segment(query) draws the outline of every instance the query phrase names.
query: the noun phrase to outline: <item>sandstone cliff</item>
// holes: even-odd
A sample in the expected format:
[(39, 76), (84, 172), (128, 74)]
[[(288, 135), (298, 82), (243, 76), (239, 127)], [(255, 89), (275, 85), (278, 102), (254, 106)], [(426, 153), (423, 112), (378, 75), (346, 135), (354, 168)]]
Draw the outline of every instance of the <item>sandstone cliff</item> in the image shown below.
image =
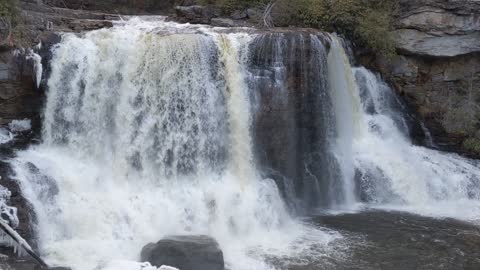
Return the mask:
[(377, 67), (385, 76), (416, 110), (432, 133), (435, 141), (439, 146), (447, 149), (477, 155), (480, 151), (480, 124), (479, 120), (480, 112), (480, 0), (400, 0), (400, 15), (396, 20), (396, 27), (397, 51), (399, 55), (392, 63), (376, 57), (370, 64), (367, 59), (362, 59), (362, 63)]

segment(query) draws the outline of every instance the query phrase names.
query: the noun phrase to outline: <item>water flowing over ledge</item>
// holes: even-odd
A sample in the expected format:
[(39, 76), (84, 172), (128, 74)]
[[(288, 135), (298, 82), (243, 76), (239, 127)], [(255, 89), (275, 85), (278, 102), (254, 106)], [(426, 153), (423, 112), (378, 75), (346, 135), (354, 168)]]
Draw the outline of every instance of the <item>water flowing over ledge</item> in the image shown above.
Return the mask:
[[(147, 20), (133, 19), (109, 29), (97, 30), (80, 35), (64, 34), (61, 42), (54, 47), (43, 126), (43, 144), (19, 153), (11, 162), (26, 198), (33, 204), (38, 220), (37, 229), (40, 250), (50, 264), (72, 265), (75, 269), (94, 269), (100, 262), (114, 260), (135, 260), (144, 244), (170, 234), (206, 234), (214, 236), (220, 242), (229, 269), (280, 269), (337, 254), (344, 249), (332, 244), (342, 237), (337, 233), (303, 224), (294, 217), (313, 211), (353, 211), (361, 206), (403, 209), (423, 214), (478, 220), (480, 212), (471, 209), (480, 206), (480, 169), (473, 161), (412, 145), (409, 139), (409, 128), (401, 103), (387, 86), (369, 70), (352, 67), (338, 37), (311, 31), (276, 30), (271, 32), (249, 29), (230, 30)], [(469, 204), (471, 212), (458, 211)]]

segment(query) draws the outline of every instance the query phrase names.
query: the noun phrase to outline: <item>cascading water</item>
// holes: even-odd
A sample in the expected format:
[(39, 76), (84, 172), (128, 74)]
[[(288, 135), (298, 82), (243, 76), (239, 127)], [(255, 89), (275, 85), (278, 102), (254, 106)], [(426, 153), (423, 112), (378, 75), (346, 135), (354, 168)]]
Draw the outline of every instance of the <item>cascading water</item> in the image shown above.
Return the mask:
[(343, 179), (348, 187), (347, 195), (356, 190), (354, 201), (366, 203), (366, 207), (376, 207), (408, 211), (426, 215), (453, 217), (466, 220), (480, 220), (480, 168), (477, 161), (465, 159), (455, 154), (450, 154), (413, 145), (409, 137), (409, 126), (402, 111), (402, 105), (391, 89), (371, 72), (364, 68), (352, 68), (339, 43), (334, 39), (328, 65), (335, 68), (332, 73), (341, 79), (331, 78), (332, 88), (338, 96), (342, 94), (339, 90), (345, 90), (344, 97), (337, 99), (333, 96), (337, 118), (338, 130), (337, 138), (342, 139), (344, 133), (346, 138), (339, 142), (342, 148), (335, 148), (341, 163), (349, 165), (342, 168)]
[[(222, 34), (199, 28), (186, 28), (170, 23), (133, 20), (112, 29), (94, 31), (81, 36), (66, 34), (54, 49), (48, 86), (49, 90), (43, 125), (43, 144), (20, 153), (12, 164), (25, 195), (33, 205), (38, 219), (37, 229), (40, 251), (51, 264), (71, 265), (76, 269), (94, 269), (100, 262), (118, 259), (136, 260), (143, 245), (171, 234), (207, 234), (216, 237), (224, 251), (229, 269), (271, 269), (257, 254), (275, 254), (277, 249), (281, 254), (303, 253), (297, 244), (291, 253), (285, 251), (309, 230), (291, 219), (273, 180), (261, 178), (254, 163), (251, 132), (251, 112), (246, 69), (252, 34)], [(332, 235), (317, 231), (308, 236), (312, 244), (328, 242)]]
[(134, 19), (114, 27), (78, 35), (64, 34), (61, 42), (54, 47), (43, 126), (43, 143), (20, 153), (11, 163), (25, 196), (33, 204), (37, 217), (36, 229), (41, 253), (50, 263), (73, 266), (75, 270), (93, 269), (102, 262), (121, 259), (136, 260), (142, 246), (169, 234), (210, 234), (218, 240), (225, 254), (228, 270), (289, 269), (287, 265), (303, 265), (321, 261), (325, 253), (332, 252), (328, 244), (337, 234), (298, 223), (290, 214), (310, 213), (311, 209), (332, 210), (355, 210), (360, 205), (407, 210), (425, 214), (451, 216), (466, 219), (477, 219), (480, 212), (480, 168), (474, 161), (412, 145), (408, 137), (409, 131), (397, 97), (380, 79), (364, 68), (352, 68), (339, 39), (309, 30), (263, 32), (247, 29), (231, 31), (171, 23)]
[(465, 159), (455, 154), (449, 154), (417, 146), (412, 145), (408, 137), (408, 127), (401, 115), (396, 98), (390, 89), (373, 74), (364, 68), (355, 68), (354, 72), (363, 96), (364, 128), (367, 132), (353, 143), (355, 165), (362, 199), (374, 207), (383, 207), (404, 210), (426, 215), (453, 217), (468, 220), (480, 220), (480, 169), (477, 161)]
[(342, 203), (345, 198), (343, 184), (338, 182), (339, 174), (338, 164), (330, 147), (335, 136), (335, 122), (329, 86), (327, 58), (328, 50), (328, 38), (318, 33), (314, 34), (306, 32), (289, 32), (285, 33), (268, 33), (255, 38), (250, 46), (251, 53), (250, 72), (252, 76), (250, 83), (256, 103), (254, 127), (255, 140), (258, 160), (264, 174), (276, 180), (289, 204), (294, 208), (301, 211), (319, 207), (331, 207)]
[(358, 89), (353, 75), (350, 71), (350, 64), (347, 56), (338, 38), (334, 36), (332, 42), (332, 47), (328, 59), (330, 87), (337, 127), (335, 141), (331, 150), (335, 153), (337, 161), (340, 165), (341, 175), (340, 179), (343, 189), (343, 198), (339, 201), (342, 208), (348, 208), (353, 206), (356, 201), (355, 194), (353, 155), (352, 147), (354, 138), (360, 136), (362, 131), (359, 123), (362, 121), (360, 111), (360, 99)]

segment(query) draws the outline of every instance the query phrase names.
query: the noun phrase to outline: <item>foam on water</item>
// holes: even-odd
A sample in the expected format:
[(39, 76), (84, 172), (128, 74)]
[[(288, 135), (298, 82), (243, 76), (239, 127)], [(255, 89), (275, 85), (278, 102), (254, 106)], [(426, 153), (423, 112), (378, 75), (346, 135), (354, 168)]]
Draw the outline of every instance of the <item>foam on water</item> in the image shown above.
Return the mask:
[(138, 259), (141, 247), (170, 234), (209, 234), (219, 241), (230, 270), (274, 269), (264, 258), (309, 254), (311, 245), (326, 245), (340, 236), (334, 233), (310, 230), (290, 217), (273, 180), (261, 179), (253, 162), (249, 95), (245, 80), (245, 58), (251, 36), (244, 34), (223, 34), (195, 27), (134, 19), (109, 29), (94, 31), (82, 35), (64, 34), (61, 42), (54, 49), (43, 128), (43, 144), (22, 152), (11, 162), (24, 194), (35, 208), (40, 251), (49, 263), (84, 270), (92, 269), (103, 262)]
[(480, 168), (478, 162), (461, 157), (455, 154), (444, 153), (439, 151), (413, 145), (408, 137), (409, 132), (398, 106), (395, 95), (388, 86), (372, 73), (364, 68), (357, 68), (353, 70), (363, 95), (362, 100), (364, 119), (361, 123), (367, 131), (363, 136), (357, 137), (353, 144), (355, 165), (357, 172), (357, 180), (364, 200), (368, 203), (368, 207), (376, 207), (399, 210), (437, 217), (452, 217), (460, 219), (474, 221), (480, 219)]

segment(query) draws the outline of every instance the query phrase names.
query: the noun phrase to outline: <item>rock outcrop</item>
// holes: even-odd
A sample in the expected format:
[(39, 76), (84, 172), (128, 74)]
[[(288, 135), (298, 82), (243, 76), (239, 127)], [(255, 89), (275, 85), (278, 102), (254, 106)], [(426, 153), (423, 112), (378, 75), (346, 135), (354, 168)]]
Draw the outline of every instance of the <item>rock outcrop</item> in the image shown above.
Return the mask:
[(480, 1), (474, 0), (466, 1), (452, 0), (420, 1), (404, 0), (400, 2), (401, 4), (401, 14), (397, 22), (397, 28), (396, 32), (397, 36), (398, 49), (404, 53), (417, 55), (437, 57), (452, 57), (480, 51)]
[(224, 262), (223, 253), (220, 249), (218, 244), (213, 238), (206, 236), (171, 236), (161, 240), (155, 244), (151, 243), (145, 246), (141, 252), (141, 260), (150, 262), (153, 266), (160, 267), (164, 265), (175, 267), (182, 270), (224, 270)]
[(55, 0), (43, 0), (45, 4), (62, 8), (82, 10), (93, 10), (124, 14), (152, 13), (152, 12), (156, 14), (165, 12), (174, 7), (175, 0), (163, 0), (159, 1), (155, 0), (144, 0), (140, 1), (124, 0)]
[(361, 63), (371, 67), (376, 67), (405, 98), (424, 120), (426, 125), (431, 131), (434, 140), (440, 148), (477, 156), (480, 152), (480, 0), (401, 0), (400, 5), (400, 14), (396, 21), (396, 32), (398, 57), (392, 61), (379, 58), (372, 59), (360, 58)]
[(212, 19), (220, 17), (222, 13), (218, 8), (211, 6), (191, 5), (186, 6), (177, 6), (176, 8), (177, 18), (179, 22), (187, 22), (197, 24), (210, 24)]

